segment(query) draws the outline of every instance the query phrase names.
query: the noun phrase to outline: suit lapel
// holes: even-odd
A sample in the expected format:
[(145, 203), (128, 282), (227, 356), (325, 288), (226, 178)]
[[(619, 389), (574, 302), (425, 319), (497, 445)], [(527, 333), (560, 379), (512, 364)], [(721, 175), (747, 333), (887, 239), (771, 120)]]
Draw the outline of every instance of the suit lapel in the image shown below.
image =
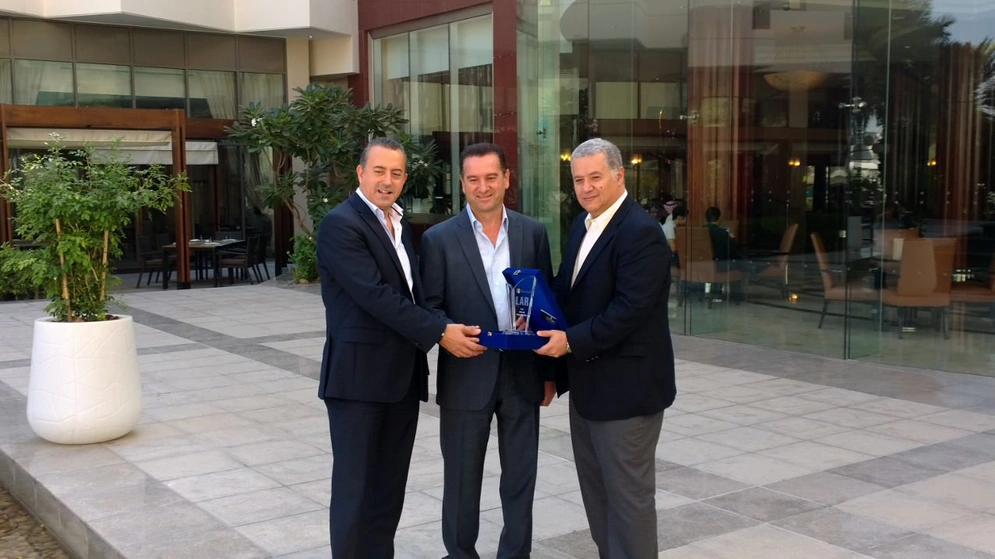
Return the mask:
[(521, 221), (518, 216), (508, 210), (508, 232), (509, 252), (509, 262), (511, 267), (517, 268), (521, 267), (524, 260), (524, 234)]
[(476, 234), (472, 226), (468, 213), (464, 210), (457, 219), (458, 234), (457, 238), (465, 257), (469, 268), (477, 284), (484, 296), (492, 312), (496, 315), (495, 305), (491, 293), (476, 240)]
[(576, 218), (570, 230), (567, 244), (565, 248), (563, 258), (561, 262), (559, 274), (557, 278), (558, 288), (564, 294), (570, 291), (571, 287), (570, 283), (581, 243), (586, 232), (583, 224), (586, 212)]
[(581, 268), (578, 273), (573, 285), (579, 284), (583, 277), (591, 267), (598, 256), (611, 242), (621, 222), (631, 207), (632, 199), (628, 196), (618, 209), (588, 254)]
[[(372, 231), (375, 237), (379, 239), (389, 257), (394, 264), (398, 272), (404, 277), (404, 271), (395, 249), (388, 236), (387, 232), (374, 213), (359, 196), (358, 194), (353, 193), (348, 200), (354, 209)], [(410, 257), (410, 247), (405, 245), (409, 252), (409, 260), (413, 266), (416, 261)], [(403, 231), (409, 227), (407, 223), (402, 221), (402, 238), (403, 236)]]

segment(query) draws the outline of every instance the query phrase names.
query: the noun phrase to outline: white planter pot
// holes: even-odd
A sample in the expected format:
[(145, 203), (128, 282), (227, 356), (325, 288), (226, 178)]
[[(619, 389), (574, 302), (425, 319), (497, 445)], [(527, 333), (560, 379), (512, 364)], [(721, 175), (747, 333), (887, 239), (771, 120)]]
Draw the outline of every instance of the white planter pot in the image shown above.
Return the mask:
[(80, 323), (62, 323), (46, 318), (35, 320), (27, 408), (28, 423), (37, 435), (49, 441), (62, 444), (88, 444), (116, 439), (130, 432), (139, 422), (141, 411), (141, 389), (132, 316), (120, 316), (114, 320)]

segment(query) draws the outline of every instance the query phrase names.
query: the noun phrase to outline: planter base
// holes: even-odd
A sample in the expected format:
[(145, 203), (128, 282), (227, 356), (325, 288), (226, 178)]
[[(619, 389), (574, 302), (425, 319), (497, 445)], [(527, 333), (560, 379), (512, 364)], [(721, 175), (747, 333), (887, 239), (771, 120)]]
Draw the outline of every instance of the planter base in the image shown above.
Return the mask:
[(27, 409), (28, 423), (37, 435), (49, 441), (62, 444), (89, 444), (116, 439), (130, 432), (138, 423), (141, 413), (141, 389), (132, 316), (120, 316), (115, 320), (81, 323), (61, 323), (46, 319), (35, 320)]

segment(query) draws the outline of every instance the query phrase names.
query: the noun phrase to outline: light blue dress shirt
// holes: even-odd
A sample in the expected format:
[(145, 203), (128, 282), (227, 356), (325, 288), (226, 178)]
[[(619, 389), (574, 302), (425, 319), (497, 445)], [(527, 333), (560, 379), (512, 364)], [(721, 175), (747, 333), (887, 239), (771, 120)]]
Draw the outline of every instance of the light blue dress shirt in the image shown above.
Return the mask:
[(508, 228), (508, 219), (506, 210), (502, 207), (502, 225), (498, 235), (496, 243), (492, 243), (483, 230), (483, 224), (477, 220), (469, 205), (465, 208), (469, 216), (489, 287), (497, 316), (499, 330), (512, 330), (511, 310), (506, 280), (503, 275), (503, 271), (510, 266), (510, 252), (507, 232)]

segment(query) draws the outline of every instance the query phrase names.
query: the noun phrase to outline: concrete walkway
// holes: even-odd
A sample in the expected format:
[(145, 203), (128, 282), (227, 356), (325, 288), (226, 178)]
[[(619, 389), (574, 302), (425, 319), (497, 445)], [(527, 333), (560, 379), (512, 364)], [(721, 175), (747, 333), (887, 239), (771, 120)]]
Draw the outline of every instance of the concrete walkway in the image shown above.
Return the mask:
[[(110, 443), (76, 447), (52, 445), (33, 436), (24, 418), (33, 319), (43, 315), (44, 302), (0, 304), (0, 479), (78, 558), (327, 558), (327, 511), (331, 457), (325, 408), (316, 396), (317, 374), (324, 337), (323, 308), (316, 290), (268, 284), (182, 291), (140, 290), (123, 295), (136, 322), (145, 397), (144, 421), (133, 433)], [(677, 558), (995, 557), (995, 379), (832, 360), (693, 338), (676, 337), (680, 396), (666, 415), (657, 454), (660, 557)], [(565, 398), (543, 410), (533, 558), (596, 558), (581, 503), (569, 439)], [(440, 533), (442, 470), (436, 405), (423, 404), (401, 525), (396, 540), (398, 558), (436, 558), (444, 556)], [(496, 439), (487, 460), (479, 551), (493, 558), (501, 526)]]

